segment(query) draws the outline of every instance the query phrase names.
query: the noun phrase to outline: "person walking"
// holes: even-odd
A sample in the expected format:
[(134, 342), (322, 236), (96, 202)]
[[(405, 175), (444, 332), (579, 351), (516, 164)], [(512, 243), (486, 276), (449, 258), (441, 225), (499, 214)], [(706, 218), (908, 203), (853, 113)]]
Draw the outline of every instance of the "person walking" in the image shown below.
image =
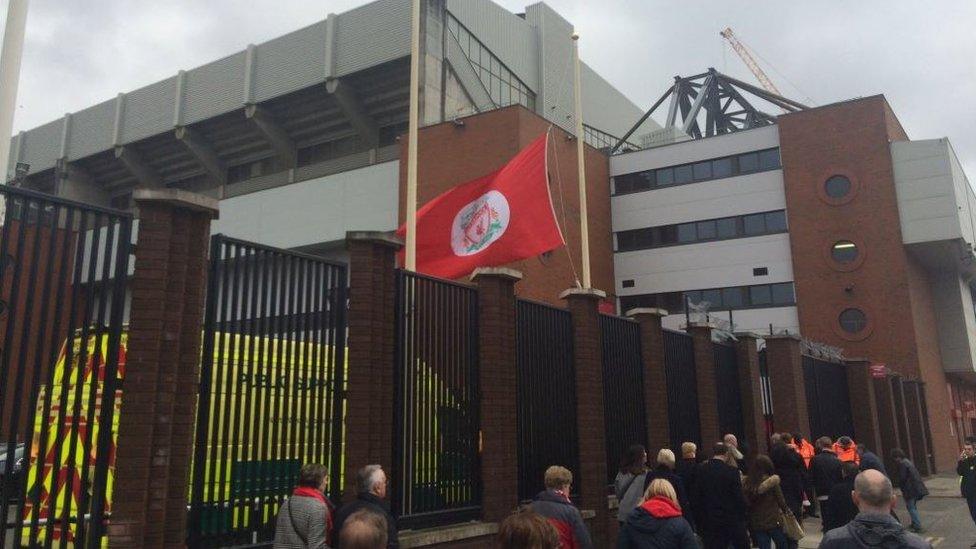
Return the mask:
[(583, 520), (580, 512), (571, 501), (569, 496), (573, 479), (572, 473), (564, 467), (554, 465), (549, 467), (545, 472), (544, 479), (546, 489), (538, 494), (530, 505), (531, 509), (548, 520), (551, 525), (555, 527), (559, 535), (561, 549), (592, 549), (593, 546), (589, 532)]
[[(387, 528), (387, 548), (392, 549), (399, 547), (397, 526), (395, 518), (385, 500), (387, 495), (388, 479), (381, 466), (377, 464), (363, 466), (357, 473), (357, 495), (355, 500), (343, 506), (336, 515), (335, 522), (335, 531), (337, 535), (341, 531), (346, 520), (354, 513), (362, 509), (366, 509), (381, 516), (386, 520)], [(336, 535), (332, 538), (341, 540), (338, 547), (342, 547), (341, 539)]]
[(889, 479), (878, 471), (872, 469), (858, 473), (854, 482), (853, 500), (860, 511), (855, 518), (845, 526), (830, 530), (823, 536), (819, 549), (897, 548), (902, 549), (931, 549), (931, 545), (919, 537), (908, 532), (898, 521), (891, 517), (890, 512), (896, 501), (892, 485)]
[(767, 455), (758, 455), (754, 460), (744, 483), (743, 488), (748, 506), (748, 516), (749, 528), (753, 538), (760, 549), (771, 549), (773, 542), (777, 549), (792, 549), (797, 546), (796, 542), (788, 539), (783, 528), (783, 515), (791, 512), (787, 505), (780, 486), (780, 477), (776, 475), (773, 463)]
[(617, 549), (698, 549), (698, 544), (691, 526), (683, 516), (683, 511), (672, 484), (661, 477), (652, 481), (644, 495), (642, 504), (630, 515), (618, 534)]
[(697, 445), (692, 442), (684, 442), (681, 446), (682, 457), (677, 463), (675, 469), (675, 473), (681, 480), (691, 505), (691, 510), (684, 509), (684, 514), (691, 524), (693, 528), (697, 530), (696, 525), (701, 523), (700, 512), (698, 503), (694, 499), (698, 493), (697, 486), (697, 474), (699, 463), (697, 459)]
[(669, 449), (661, 449), (658, 454), (656, 460), (657, 466), (652, 470), (648, 471), (644, 482), (645, 490), (649, 487), (651, 482), (656, 479), (662, 479), (670, 482), (676, 493), (678, 503), (685, 512), (685, 518), (690, 521), (691, 510), (692, 508), (684, 484), (679, 476), (674, 473), (676, 463), (674, 453)]
[(614, 482), (615, 493), (618, 500), (618, 510), (617, 519), (619, 523), (624, 523), (629, 515), (633, 511), (643, 498), (645, 479), (647, 472), (647, 453), (644, 446), (638, 444), (630, 446), (622, 460)]
[[(972, 520), (976, 523), (976, 455), (973, 444), (968, 443), (964, 445), (963, 450), (959, 457), (956, 472), (961, 477), (960, 482), (960, 489), (962, 497), (966, 499)], [(976, 548), (976, 542), (971, 547)]]
[(298, 484), (291, 495), (281, 506), (277, 515), (273, 547), (277, 549), (328, 549), (331, 537), (333, 513), (334, 507), (325, 495), (329, 482), (328, 469), (322, 464), (304, 464), (299, 473)]
[(724, 460), (728, 452), (726, 445), (719, 441), (712, 449), (712, 458), (699, 467), (697, 478), (697, 492), (696, 500), (700, 508), (700, 515), (704, 521), (698, 526), (704, 540), (705, 549), (726, 549), (730, 544), (736, 549), (749, 549), (750, 544), (746, 526), (747, 516), (746, 512), (747, 506), (742, 490), (741, 475), (737, 469), (728, 465)]
[(858, 465), (854, 461), (841, 463), (841, 480), (835, 483), (829, 491), (829, 501), (830, 511), (829, 522), (824, 521), (824, 532), (832, 529), (846, 525), (859, 513), (851, 495), (854, 489), (854, 481), (859, 471)]
[(856, 446), (858, 455), (860, 459), (860, 471), (871, 469), (877, 470), (887, 476), (887, 471), (882, 461), (879, 456), (868, 449), (865, 444), (860, 443)]
[(338, 545), (346, 549), (386, 549), (388, 545), (388, 521), (384, 516), (366, 507), (362, 507), (357, 510), (347, 517), (338, 533)]
[(911, 520), (910, 531), (917, 533), (923, 532), (917, 508), (917, 503), (929, 493), (915, 465), (909, 460), (901, 449), (897, 448), (892, 451), (892, 457), (896, 463), (896, 477)]
[(737, 437), (733, 434), (729, 433), (723, 437), (723, 441), (729, 449), (730, 456), (734, 461), (733, 465), (739, 469), (744, 474), (747, 472), (745, 456), (743, 452), (739, 448), (739, 443)]
[(788, 506), (795, 516), (801, 516), (804, 493), (804, 476), (805, 467), (802, 458), (793, 445), (793, 436), (788, 433), (781, 433), (779, 439), (771, 449), (770, 457), (774, 465), (776, 474), (780, 477), (781, 488)]
[(559, 535), (555, 528), (544, 518), (527, 507), (523, 507), (510, 515), (500, 524), (498, 533), (496, 537), (496, 546), (500, 549), (555, 549), (560, 547)]
[(829, 530), (834, 522), (832, 517), (829, 498), (832, 487), (842, 480), (841, 468), (842, 464), (833, 449), (833, 443), (829, 437), (820, 437), (816, 442), (817, 454), (811, 459), (810, 474), (811, 482), (819, 508), (822, 523), (823, 531)]
[(852, 438), (848, 436), (840, 436), (837, 440), (833, 447), (833, 449), (838, 458), (841, 462), (854, 461), (858, 463), (860, 462), (860, 457), (857, 451), (857, 447)]

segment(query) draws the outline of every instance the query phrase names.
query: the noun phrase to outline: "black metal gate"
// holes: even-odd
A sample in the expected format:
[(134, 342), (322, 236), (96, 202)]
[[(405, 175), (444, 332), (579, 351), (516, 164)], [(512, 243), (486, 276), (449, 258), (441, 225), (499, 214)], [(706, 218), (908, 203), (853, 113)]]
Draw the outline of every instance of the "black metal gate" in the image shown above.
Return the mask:
[(581, 486), (579, 461), (572, 318), (568, 311), (525, 300), (517, 300), (517, 372), (519, 488), (519, 500), (530, 500), (544, 487), (543, 474), (548, 465), (560, 464), (570, 469), (575, 477), (573, 485), (575, 491)]
[(714, 343), (713, 348), (717, 393), (717, 403), (720, 433), (724, 434), (732, 433), (740, 439), (744, 439), (744, 421), (736, 350), (734, 346), (722, 343)]
[(693, 341), (691, 335), (664, 329), (665, 368), (667, 381), (670, 441), (672, 449), (680, 449), (682, 442), (691, 441), (701, 447), (700, 421), (699, 417), (697, 388)]
[(630, 319), (601, 314), (602, 353), (608, 482), (612, 482), (618, 470), (618, 466), (627, 448), (633, 444), (647, 445), (646, 413), (644, 399), (644, 377), (639, 325)]
[(0, 231), (0, 436), (0, 514), (5, 520), (0, 533), (0, 547), (41, 546), (100, 547), (111, 505), (110, 482), (117, 424), (116, 420), (124, 365), (121, 358), (127, 277), (130, 265), (131, 217), (126, 213), (91, 206), (3, 185), (4, 222)]
[(345, 373), (347, 267), (316, 257), (216, 235), (212, 239), (203, 343), (188, 542), (191, 547), (229, 546), (271, 540), (277, 508), (295, 485), (299, 468), (306, 463), (320, 463), (329, 467), (331, 494), (341, 494)]
[(772, 395), (772, 389), (769, 375), (767, 355), (765, 348), (758, 352), (760, 377), (760, 385), (762, 405), (766, 438), (765, 440), (768, 451), (768, 445), (770, 438), (775, 430), (774, 415)]
[(825, 361), (805, 355), (802, 360), (805, 386), (810, 424), (810, 441), (824, 435), (833, 439), (842, 436), (856, 437), (850, 405), (846, 367), (844, 364)]
[(396, 320), (394, 448), (395, 452), (391, 483), (394, 512), (399, 515), (401, 527), (421, 527), (441, 523), (461, 521), (479, 516), (481, 507), (481, 488), (479, 450), (479, 373), (478, 298), (476, 289), (451, 282), (404, 271), (397, 271)]

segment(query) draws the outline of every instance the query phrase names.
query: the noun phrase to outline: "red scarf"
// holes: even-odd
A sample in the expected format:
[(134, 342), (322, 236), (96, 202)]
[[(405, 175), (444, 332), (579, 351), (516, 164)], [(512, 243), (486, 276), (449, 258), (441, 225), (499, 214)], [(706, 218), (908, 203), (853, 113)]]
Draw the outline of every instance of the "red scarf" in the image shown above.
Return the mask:
[(301, 486), (294, 489), (292, 496), (303, 497), (310, 497), (316, 499), (321, 502), (326, 506), (326, 544), (332, 546), (333, 514), (334, 509), (330, 501), (326, 498), (322, 492), (317, 489), (309, 487), (303, 487)]
[(642, 504), (640, 507), (656, 518), (669, 518), (682, 516), (682, 512), (679, 506), (669, 498), (660, 495), (653, 497)]

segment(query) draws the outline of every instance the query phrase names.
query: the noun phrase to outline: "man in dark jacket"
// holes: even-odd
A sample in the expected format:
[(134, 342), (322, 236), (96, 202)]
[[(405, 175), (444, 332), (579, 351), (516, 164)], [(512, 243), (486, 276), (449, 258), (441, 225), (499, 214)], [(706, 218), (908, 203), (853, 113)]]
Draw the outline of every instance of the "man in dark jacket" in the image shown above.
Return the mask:
[(387, 494), (387, 476), (380, 465), (366, 465), (357, 472), (357, 499), (345, 505), (338, 511), (334, 523), (334, 534), (331, 538), (337, 542), (337, 547), (341, 547), (341, 539), (340, 534), (345, 521), (354, 513), (362, 509), (366, 509), (385, 518), (387, 530), (387, 549), (395, 549), (399, 547), (396, 521), (391, 512), (389, 506), (384, 500)]
[(810, 475), (820, 510), (824, 532), (837, 525), (836, 521), (831, 516), (830, 501), (829, 497), (832, 487), (842, 480), (841, 470), (842, 464), (832, 449), (832, 440), (828, 437), (821, 437), (816, 442), (817, 454), (812, 458), (810, 468)]
[(855, 479), (860, 470), (855, 462), (843, 462), (841, 470), (843, 479), (834, 484), (829, 493), (829, 506), (830, 510), (829, 521), (825, 514), (824, 531), (828, 531), (845, 525), (855, 518), (858, 513), (857, 507), (853, 501), (852, 495)]
[(857, 444), (857, 451), (860, 458), (860, 471), (871, 469), (877, 470), (887, 476), (887, 472), (885, 467), (879, 456), (872, 452), (863, 444)]
[(957, 464), (957, 473), (961, 478), (960, 486), (961, 494), (967, 501), (971, 516), (974, 522), (976, 522), (976, 453), (972, 444), (965, 444)]
[(705, 541), (705, 549), (726, 549), (730, 544), (736, 549), (749, 549), (750, 544), (746, 527), (747, 505), (743, 495), (740, 472), (723, 461), (728, 451), (724, 443), (716, 443), (712, 451), (713, 458), (699, 466), (697, 482), (698, 495), (695, 499), (703, 521), (698, 527)]
[(769, 456), (773, 462), (777, 474), (781, 480), (781, 489), (788, 506), (797, 518), (802, 516), (802, 507), (804, 487), (804, 476), (805, 466), (802, 458), (792, 445), (793, 441), (792, 434), (782, 433), (778, 442), (774, 443)]
[[(682, 457), (678, 462), (675, 468), (675, 473), (681, 480), (684, 485), (685, 491), (689, 499), (693, 498), (697, 496), (697, 473), (699, 465), (697, 458), (697, 445), (692, 442), (684, 442), (681, 446)], [(684, 514), (686, 518), (691, 523), (693, 528), (701, 521), (700, 514), (696, 502), (691, 501), (691, 510), (683, 509)]]
[(892, 452), (892, 456), (897, 465), (896, 477), (911, 520), (910, 530), (917, 533), (924, 531), (921, 525), (916, 503), (929, 494), (929, 493), (915, 465), (909, 460), (901, 449), (895, 448)]
[(545, 473), (544, 481), (547, 489), (537, 495), (531, 505), (531, 509), (549, 521), (558, 532), (562, 549), (592, 549), (592, 543), (589, 532), (579, 511), (571, 501), (569, 497), (573, 477), (569, 470), (560, 466), (550, 466)]
[(895, 497), (890, 480), (875, 469), (859, 473), (856, 478), (853, 497), (860, 513), (846, 526), (833, 529), (825, 534), (819, 546), (820, 549), (836, 549), (896, 547), (902, 549), (931, 549), (931, 545), (919, 537), (905, 531), (904, 527), (889, 514), (895, 503)]

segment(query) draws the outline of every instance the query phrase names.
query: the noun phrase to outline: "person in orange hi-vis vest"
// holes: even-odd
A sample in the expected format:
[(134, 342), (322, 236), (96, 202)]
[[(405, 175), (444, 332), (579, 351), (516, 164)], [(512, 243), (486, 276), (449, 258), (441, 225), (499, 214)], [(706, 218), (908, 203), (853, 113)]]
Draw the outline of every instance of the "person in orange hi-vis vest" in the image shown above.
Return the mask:
[(806, 468), (809, 469), (812, 458), (816, 455), (816, 449), (807, 439), (798, 436), (799, 440), (799, 446), (798, 451), (804, 461)]
[(860, 464), (860, 457), (856, 449), (856, 445), (850, 436), (842, 436), (833, 444), (833, 449), (841, 462), (846, 462), (851, 461)]

